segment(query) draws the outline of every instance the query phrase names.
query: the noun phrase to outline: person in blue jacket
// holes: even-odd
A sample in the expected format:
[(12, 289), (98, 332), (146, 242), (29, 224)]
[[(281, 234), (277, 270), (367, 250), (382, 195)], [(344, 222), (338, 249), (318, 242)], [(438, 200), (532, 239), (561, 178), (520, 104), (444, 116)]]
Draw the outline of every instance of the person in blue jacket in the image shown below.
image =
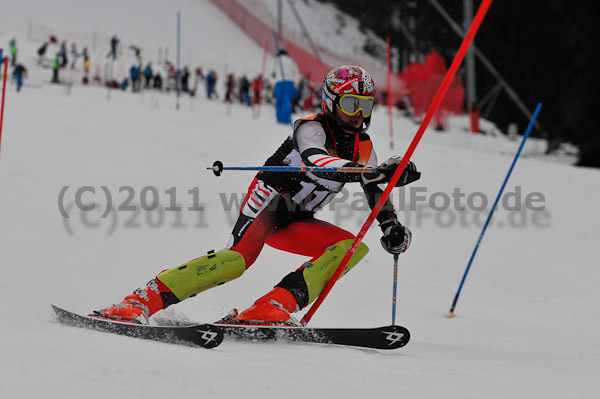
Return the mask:
[(206, 77), (207, 91), (207, 98), (210, 99), (216, 94), (215, 90), (216, 82), (218, 77), (216, 73), (217, 72), (215, 72), (211, 70)]

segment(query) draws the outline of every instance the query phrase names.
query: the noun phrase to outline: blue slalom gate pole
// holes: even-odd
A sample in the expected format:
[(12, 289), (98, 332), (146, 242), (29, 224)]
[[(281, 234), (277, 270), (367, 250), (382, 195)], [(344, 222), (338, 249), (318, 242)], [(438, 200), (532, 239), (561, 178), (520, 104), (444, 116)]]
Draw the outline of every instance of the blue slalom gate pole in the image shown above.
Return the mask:
[(519, 148), (511, 165), (493, 206), (489, 214), (475, 247), (463, 276), (447, 317), (450, 318), (454, 317), (454, 311), (467, 276), (472, 264), (480, 244), (481, 244), (483, 237), (492, 218), (494, 212), (499, 202), (508, 181), (521, 152), (541, 109), (542, 104), (538, 103), (537, 107), (527, 128)]
[(394, 264), (393, 285), (392, 306), (392, 325), (395, 325), (396, 314), (397, 296), (397, 283), (398, 265), (398, 261), (399, 255), (398, 254), (394, 254)]

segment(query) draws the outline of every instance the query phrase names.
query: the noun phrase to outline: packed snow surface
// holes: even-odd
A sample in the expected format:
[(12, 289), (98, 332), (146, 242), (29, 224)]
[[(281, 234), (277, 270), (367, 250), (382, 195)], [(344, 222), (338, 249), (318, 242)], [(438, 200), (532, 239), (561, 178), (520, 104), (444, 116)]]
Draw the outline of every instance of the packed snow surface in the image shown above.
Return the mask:
[[(465, 118), (453, 118), (446, 133), (428, 130), (413, 157), (423, 179), (393, 197), (399, 216), (413, 231), (413, 245), (399, 260), (397, 322), (412, 331), (412, 341), (404, 348), (391, 352), (340, 347), (284, 343), (258, 344), (227, 340), (213, 351), (170, 345), (62, 326), (55, 321), (50, 303), (84, 314), (117, 302), (163, 270), (225, 246), (236, 215), (235, 204), (252, 179), (252, 172), (225, 172), (218, 178), (205, 169), (218, 159), (228, 166), (261, 165), (289, 133), (289, 126), (276, 124), (273, 107), (265, 105), (256, 119), (248, 107), (207, 100), (202, 92), (196, 98), (182, 97), (177, 111), (175, 95), (111, 91), (95, 86), (49, 84), (51, 72), (34, 64), (39, 42), (28, 41), (28, 22), (64, 33), (60, 40), (95, 31), (100, 38), (93, 61), (103, 69), (110, 36), (117, 33), (124, 42), (143, 44), (147, 57), (155, 59), (159, 43), (175, 54), (176, 11), (182, 11), (182, 39), (191, 64), (258, 75), (263, 52), (208, 1), (145, 2), (141, 1), (22, 1), (1, 6), (0, 44), (6, 51), (10, 38), (17, 38), (20, 58), (31, 73), (19, 94), (11, 81), (7, 89), (0, 161), (0, 397), (5, 398), (163, 398), (167, 397), (256, 398), (391, 397), (424, 398), (596, 398), (600, 391), (598, 256), (600, 172), (549, 161), (539, 156), (541, 143), (530, 139), (505, 191), (506, 196), (481, 243), (452, 320), (445, 317), (489, 211), (519, 144), (500, 135), (467, 134)], [(377, 326), (391, 323), (393, 260), (379, 245), (380, 229), (374, 225), (364, 239), (371, 251), (359, 265), (338, 282), (310, 323), (314, 326)], [(165, 317), (215, 321), (234, 307), (245, 308), (307, 259), (266, 247), (257, 261), (241, 278), (167, 309)], [(394, 154), (403, 155), (419, 126), (396, 111), (394, 118), (394, 150), (390, 149), (387, 109), (378, 107), (369, 131), (381, 161)], [(357, 233), (369, 214), (360, 203), (360, 189), (347, 184), (347, 199), (321, 211), (317, 216)], [(103, 216), (109, 202), (114, 207)]]

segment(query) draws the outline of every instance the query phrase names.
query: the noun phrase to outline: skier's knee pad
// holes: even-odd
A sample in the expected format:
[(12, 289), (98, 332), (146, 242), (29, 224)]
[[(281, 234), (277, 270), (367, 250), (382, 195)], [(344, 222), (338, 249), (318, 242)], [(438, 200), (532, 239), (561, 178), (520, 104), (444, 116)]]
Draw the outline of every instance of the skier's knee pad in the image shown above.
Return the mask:
[(240, 253), (233, 251), (221, 251), (223, 252), (212, 253), (179, 266), (160, 273), (157, 278), (169, 288), (179, 300), (184, 300), (201, 292), (235, 279), (243, 274), (245, 267), (245, 262), (243, 257)]
[[(277, 286), (287, 289), (294, 294), (301, 309), (311, 303), (319, 296), (339, 265), (352, 244), (354, 239), (347, 239), (339, 242), (330, 247), (318, 258), (312, 262), (307, 262), (304, 267), (286, 276)], [(343, 271), (340, 278), (344, 275), (360, 261), (368, 252), (368, 247), (363, 243), (360, 244)]]

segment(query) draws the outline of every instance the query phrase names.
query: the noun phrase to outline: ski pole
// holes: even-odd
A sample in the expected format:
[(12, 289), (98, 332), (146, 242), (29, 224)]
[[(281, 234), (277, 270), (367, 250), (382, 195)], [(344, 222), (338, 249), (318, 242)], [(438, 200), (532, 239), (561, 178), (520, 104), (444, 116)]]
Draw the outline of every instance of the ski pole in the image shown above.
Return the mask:
[[(215, 161), (212, 167), (207, 167), (207, 170), (211, 170), (216, 176), (220, 176), (224, 170), (254, 171), (277, 172), (316, 172), (339, 173), (353, 173), (357, 174), (362, 173), (391, 173), (384, 168), (372, 167), (327, 167), (305, 166), (258, 166), (236, 167), (225, 167), (221, 161)], [(421, 175), (421, 172), (409, 170), (404, 172), (398, 184), (403, 186), (413, 182), (419, 179)]]
[(447, 317), (450, 318), (454, 317), (454, 311), (464, 284), (468, 273), (471, 267), (480, 244), (491, 220), (494, 212), (499, 202), (508, 181), (516, 163), (538, 115), (540, 111), (542, 104), (539, 102), (525, 133), (519, 148), (515, 156), (503, 183), (497, 196), (495, 202), (490, 211), (481, 233), (478, 239), (463, 276)]
[(379, 173), (378, 168), (374, 167), (323, 167), (301, 166), (255, 166), (233, 167), (226, 167), (219, 161), (215, 161), (212, 167), (207, 167), (207, 170), (212, 170), (216, 176), (220, 176), (223, 170), (257, 171), (280, 172), (331, 172), (354, 173)]
[(425, 131), (438, 108), (466, 53), (493, 0), (483, 0), (452, 63), (445, 76), (417, 132), (394, 174), (385, 189), (383, 193), (359, 232), (346, 254), (328, 282), (320, 295), (302, 319), (301, 324), (306, 325), (320, 306), (339, 278), (378, 214), (387, 200), (392, 190), (395, 186), (419, 143)]
[(397, 284), (398, 262), (399, 254), (394, 254), (394, 263), (393, 284), (392, 306), (392, 325), (395, 325), (396, 314), (397, 294)]

